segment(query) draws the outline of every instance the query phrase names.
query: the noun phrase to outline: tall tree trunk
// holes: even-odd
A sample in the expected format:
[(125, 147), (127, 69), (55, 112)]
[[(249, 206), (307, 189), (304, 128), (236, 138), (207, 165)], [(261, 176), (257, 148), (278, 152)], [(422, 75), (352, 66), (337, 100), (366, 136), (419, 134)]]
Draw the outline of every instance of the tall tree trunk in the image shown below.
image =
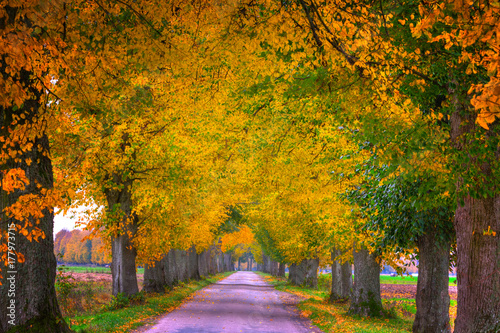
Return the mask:
[(271, 260), (271, 275), (276, 276), (278, 276), (278, 265), (279, 265), (277, 261)]
[(176, 249), (174, 250), (173, 250), (175, 258), (177, 276), (177, 280), (180, 282), (184, 282), (188, 280), (189, 278), (188, 265), (188, 261), (187, 252), (184, 250)]
[[(455, 323), (455, 332), (459, 333), (480, 332), (500, 332), (500, 326), (500, 214), (500, 197), (483, 199), (474, 199), (467, 196), (464, 201), (464, 206), (457, 206), (455, 218), (455, 225), (457, 237), (457, 280), (458, 284), (457, 317)], [(487, 231), (489, 227), (497, 232), (497, 236), (483, 235), (483, 231)]]
[(163, 265), (164, 261), (160, 260), (155, 262), (151, 264), (146, 264), (144, 268), (144, 273), (143, 292), (148, 292), (165, 293), (165, 280), (164, 276)]
[(215, 246), (212, 245), (210, 248), (210, 262), (209, 271), (211, 275), (215, 275), (218, 271), (218, 257), (217, 259), (218, 254), (216, 250)]
[(296, 276), (296, 271), (297, 265), (294, 263), (293, 263), (289, 265), (289, 271), (288, 282), (294, 284), (295, 284)]
[(112, 262), (111, 266), (112, 276), (112, 289), (115, 296), (119, 293), (129, 296), (138, 293), (138, 288), (136, 272), (136, 259), (137, 253), (131, 242), (130, 236), (134, 236), (136, 232), (138, 219), (136, 215), (132, 213), (132, 194), (130, 191), (131, 181), (122, 181), (121, 177), (117, 174), (113, 174), (112, 177), (113, 184), (123, 186), (106, 189), (105, 192), (109, 211), (116, 214), (118, 210), (120, 214), (117, 222), (118, 226), (116, 235), (112, 240)]
[(265, 273), (269, 273), (268, 267), (269, 257), (267, 255), (263, 254), (262, 257), (263, 264), (261, 265), (263, 266), (262, 271)]
[(208, 276), (208, 268), (207, 261), (208, 263), (207, 257), (208, 255), (207, 250), (206, 250), (199, 254), (198, 259), (198, 263), (199, 273), (200, 277), (204, 277)]
[(237, 268), (239, 272), (241, 269), (241, 258), (238, 258), (238, 265)]
[(357, 251), (355, 249), (353, 254), (354, 260), (354, 284), (349, 313), (354, 314), (358, 314), (364, 316), (379, 316), (383, 314), (382, 310), (383, 310), (380, 291), (380, 265), (378, 264), (374, 255), (369, 253), (368, 249), (362, 248)]
[(330, 302), (334, 302), (338, 300), (346, 300), (350, 297), (352, 286), (352, 277), (351, 266), (348, 261), (343, 264), (335, 258), (341, 255), (340, 250), (334, 249), (331, 251), (332, 265), (332, 281), (331, 292), (329, 300)]
[(292, 264), (289, 269), (290, 272), (289, 277), (289, 281), (293, 284), (300, 286), (305, 286), (311, 288), (317, 288), (317, 273), (319, 265), (319, 259), (315, 258), (316, 259), (305, 259), (301, 261), (299, 265)]
[(229, 272), (235, 270), (232, 267), (232, 257), (230, 253), (224, 253), (224, 271)]
[(304, 285), (307, 287), (312, 288), (317, 288), (318, 282), (318, 275), (319, 261), (318, 257), (313, 259), (308, 259), (304, 260), (302, 264), (305, 265), (305, 269), (304, 269), (306, 273), (304, 281)]
[(170, 287), (171, 288), (176, 285), (177, 285), (179, 281), (178, 278), (179, 274), (177, 269), (178, 269), (176, 262), (175, 250), (171, 249), (166, 255), (164, 259), (164, 266), (163, 264), (164, 270), (164, 277), (166, 285)]
[(441, 245), (431, 229), (427, 232), (418, 238), (419, 259), (416, 302), (417, 310), (413, 327), (413, 332), (418, 333), (442, 333), (451, 332), (449, 313), (450, 300), (448, 287), (449, 283), (448, 271), (449, 267), (450, 242)]
[(200, 278), (199, 266), (198, 265), (199, 261), (197, 252), (195, 246), (192, 246), (192, 247), (189, 252), (189, 278), (195, 280), (199, 280)]
[[(28, 142), (22, 143), (24, 151), (19, 151), (19, 144), (12, 147), (0, 142), (0, 154), (6, 154), (11, 150), (18, 150), (17, 160), (2, 158), (3, 164), (0, 165), (0, 181), (5, 184), (3, 172), (17, 168), (23, 170), (29, 182), (24, 189), (16, 189), (9, 193), (0, 186), (0, 231), (4, 236), (8, 233), (9, 238), (0, 237), (0, 245), (12, 246), (11, 250), (15, 250), (24, 256), (24, 262), (13, 252), (7, 253), (10, 264), (5, 267), (3, 259), (0, 264), (1, 273), (0, 300), (0, 332), (60, 332), (71, 332), (62, 317), (58, 304), (55, 291), (56, 261), (54, 254), (52, 206), (44, 209), (38, 224), (32, 216), (22, 221), (6, 215), (4, 209), (17, 202), (20, 196), (29, 195), (43, 197), (41, 190), (53, 189), (53, 172), (49, 152), (49, 141), (45, 133), (38, 133), (35, 137), (24, 136)], [(39, 100), (42, 93), (34, 88), (30, 72), (22, 71), (17, 80), (33, 94), (33, 99), (24, 101), (22, 107), (17, 109), (0, 107), (0, 136), (4, 139), (11, 138), (9, 131), (16, 127), (12, 124), (14, 116), (18, 117), (18, 126), (29, 125), (33, 128), (40, 126), (41, 113)], [(46, 238), (29, 241), (25, 236), (20, 234), (17, 225), (24, 227), (28, 221), (43, 232)], [(0, 54), (0, 74), (6, 78), (4, 57)], [(17, 9), (4, 7), (8, 16), (15, 16)], [(33, 145), (26, 150), (26, 143)]]
[(278, 272), (278, 276), (281, 277), (285, 277), (285, 268), (286, 264), (281, 262), (279, 264)]
[[(455, 332), (459, 333), (480, 332), (500, 332), (500, 197), (498, 193), (498, 180), (494, 175), (492, 168), (498, 169), (498, 165), (500, 157), (500, 147), (494, 142), (498, 139), (500, 126), (497, 121), (490, 125), (490, 129), (478, 135), (482, 130), (475, 123), (476, 115), (466, 97), (454, 92), (454, 88), (450, 91), (454, 97), (455, 110), (451, 117), (451, 138), (454, 146), (462, 155), (463, 162), (457, 182), (457, 190), (465, 192), (463, 199), (459, 196), (454, 222), (457, 238), (457, 278), (458, 286), (457, 315), (455, 323)], [(474, 146), (485, 146), (478, 138), (493, 139), (486, 146), (496, 147), (496, 153), (487, 152), (482, 157)], [(479, 195), (474, 198), (466, 193), (470, 187), (478, 189)], [(471, 183), (469, 174), (476, 174), (477, 184), (463, 184), (466, 182)], [(495, 232), (495, 236), (491, 233), (487, 234), (488, 230)], [(460, 83), (453, 86), (459, 87)]]

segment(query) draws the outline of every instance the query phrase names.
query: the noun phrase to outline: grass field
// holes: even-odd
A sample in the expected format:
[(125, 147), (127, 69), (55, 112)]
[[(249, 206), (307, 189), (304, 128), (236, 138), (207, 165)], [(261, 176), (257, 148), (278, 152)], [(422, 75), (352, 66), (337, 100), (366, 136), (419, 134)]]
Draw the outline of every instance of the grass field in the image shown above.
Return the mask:
[[(417, 276), (399, 276), (393, 277), (384, 275), (380, 275), (380, 283), (387, 284), (417, 284)], [(449, 282), (451, 286), (456, 286), (456, 277), (449, 277)], [(330, 274), (327, 275), (331, 276)]]
[[(66, 272), (85, 273), (102, 273), (111, 274), (111, 270), (109, 267), (87, 266), (80, 266), (66, 265), (62, 266), (58, 266), (58, 269), (61, 268)], [(138, 274), (144, 274), (144, 268), (138, 268), (137, 271)]]

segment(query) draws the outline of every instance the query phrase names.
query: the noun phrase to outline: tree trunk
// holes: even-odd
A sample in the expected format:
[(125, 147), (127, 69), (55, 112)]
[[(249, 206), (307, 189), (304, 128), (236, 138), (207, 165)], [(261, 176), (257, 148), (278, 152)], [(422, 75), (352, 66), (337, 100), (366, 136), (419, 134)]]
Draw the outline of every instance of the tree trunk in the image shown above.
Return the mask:
[(349, 313), (354, 314), (358, 314), (364, 316), (381, 316), (383, 313), (380, 291), (380, 266), (376, 261), (375, 256), (369, 253), (367, 249), (363, 248), (356, 251), (354, 251), (354, 284)]
[(418, 333), (432, 333), (451, 332), (449, 314), (449, 310), (450, 300), (448, 287), (449, 283), (449, 279), (448, 275), (449, 265), (450, 242), (440, 246), (433, 232), (429, 231), (418, 238), (419, 259), (416, 302), (417, 310), (413, 327), (413, 332)]
[[(52, 206), (44, 209), (38, 223), (31, 215), (26, 221), (7, 216), (4, 209), (17, 202), (20, 196), (28, 195), (43, 198), (42, 190), (53, 189), (53, 173), (49, 150), (49, 141), (46, 133), (39, 133), (33, 138), (25, 137), (33, 147), (26, 149), (26, 142), (22, 144), (26, 151), (19, 151), (19, 144), (12, 147), (0, 142), (0, 154), (5, 154), (12, 150), (18, 150), (17, 160), (3, 156), (0, 171), (18, 168), (24, 171), (29, 182), (24, 189), (16, 189), (8, 193), (0, 185), (0, 231), (4, 236), (8, 233), (9, 238), (0, 237), (0, 245), (10, 246), (24, 256), (24, 262), (13, 252), (5, 253), (10, 264), (5, 267), (3, 259), (0, 264), (1, 273), (0, 300), (0, 332), (21, 332), (70, 332), (61, 314), (55, 293), (56, 261), (54, 254)], [(0, 138), (5, 139), (11, 138), (8, 132), (16, 127), (11, 124), (14, 116), (18, 117), (18, 126), (29, 125), (34, 129), (42, 124), (35, 120), (41, 115), (39, 99), (42, 93), (32, 88), (31, 73), (23, 70), (19, 74), (19, 82), (30, 90), (35, 99), (25, 100), (22, 106), (16, 110), (0, 107)], [(14, 225), (25, 226), (28, 221), (41, 230), (46, 238), (29, 241)], [(7, 77), (4, 57), (0, 54), (0, 75)], [(17, 9), (4, 7), (9, 18), (15, 16)], [(0, 172), (0, 180), (4, 186), (3, 172)]]
[(269, 273), (268, 266), (269, 266), (268, 261), (269, 263), (269, 257), (267, 255), (263, 254), (262, 257), (263, 262), (262, 267), (263, 265), (262, 271), (265, 273)]
[(165, 293), (165, 282), (163, 268), (163, 259), (150, 265), (146, 264), (144, 268), (144, 273), (143, 292), (148, 292)]
[(188, 256), (189, 260), (189, 278), (195, 280), (199, 280), (200, 278), (199, 266), (198, 265), (199, 261), (195, 246), (192, 246), (192, 247), (189, 252)]
[(215, 247), (212, 245), (210, 248), (210, 262), (209, 271), (210, 275), (214, 275), (218, 272), (217, 253)]
[(306, 273), (304, 281), (304, 285), (307, 287), (316, 289), (318, 284), (318, 275), (319, 261), (318, 257), (313, 259), (307, 259), (303, 261), (303, 265), (305, 265), (305, 269), (304, 269)]
[[(463, 206), (458, 206), (456, 211), (455, 222), (458, 255), (457, 266), (458, 297), (457, 304), (457, 317), (455, 323), (455, 332), (459, 333), (480, 332), (500, 332), (500, 326), (500, 213), (500, 197), (484, 199), (474, 199), (467, 196)], [(483, 231), (487, 231), (489, 227), (497, 232), (497, 236), (483, 235)]]
[(278, 276), (281, 277), (285, 277), (285, 268), (286, 264), (281, 262), (279, 264), (278, 272)]
[(177, 271), (177, 267), (175, 254), (175, 250), (171, 249), (166, 255), (164, 259), (163, 260), (164, 262), (163, 267), (165, 284), (171, 288), (176, 285), (177, 285), (179, 281), (178, 278), (179, 275)]
[(295, 284), (296, 274), (296, 269), (297, 265), (294, 263), (290, 265), (289, 266), (289, 271), (288, 282), (294, 284)]
[(114, 213), (118, 210), (120, 214), (117, 221), (118, 229), (116, 236), (112, 240), (112, 262), (111, 266), (112, 278), (112, 289), (115, 296), (119, 293), (129, 296), (138, 293), (138, 288), (136, 272), (136, 259), (137, 253), (131, 242), (129, 235), (135, 235), (137, 228), (137, 224), (138, 218), (132, 212), (132, 194), (130, 191), (131, 181), (123, 181), (119, 175), (112, 174), (113, 185), (124, 185), (119, 188), (116, 187), (105, 190), (109, 213)]
[(317, 273), (319, 265), (319, 259), (303, 259), (299, 265), (292, 264), (289, 269), (290, 272), (289, 277), (289, 281), (293, 284), (300, 286), (305, 286), (311, 288), (317, 288), (317, 284), (318, 280), (317, 277)]
[(235, 270), (231, 267), (232, 265), (232, 257), (230, 253), (224, 253), (224, 271), (229, 272)]
[(277, 262), (273, 260), (271, 260), (271, 275), (274, 276), (278, 276), (278, 262)]
[(208, 268), (207, 261), (208, 263), (207, 256), (207, 252), (206, 250), (199, 254), (198, 259), (198, 265), (199, 273), (200, 277), (204, 277), (208, 276)]
[(173, 250), (175, 257), (176, 268), (177, 276), (177, 280), (180, 282), (185, 282), (189, 279), (188, 266), (188, 261), (187, 252), (184, 250), (174, 249), (176, 250)]
[[(457, 189), (464, 192), (464, 198), (459, 197), (454, 221), (457, 238), (457, 287), (458, 291), (457, 310), (457, 315), (455, 323), (455, 332), (459, 333), (480, 332), (500, 332), (500, 198), (498, 194), (498, 178), (494, 175), (493, 168), (498, 168), (498, 163), (500, 156), (500, 148), (497, 143), (499, 132), (499, 126), (498, 121), (490, 125), (490, 129), (485, 131), (475, 124), (476, 114), (467, 98), (466, 93), (455, 92), (454, 89), (459, 89), (460, 85), (454, 82), (450, 91), (453, 97), (455, 110), (451, 117), (451, 137), (453, 145), (462, 156), (463, 163), (460, 167), (457, 183)], [(496, 152), (478, 153), (478, 147), (496, 146)], [(468, 193), (469, 188), (478, 190), (480, 197), (472, 198)], [(477, 142), (477, 138), (484, 138), (493, 142)], [(475, 174), (476, 183), (472, 183), (470, 174)], [(488, 230), (492, 231), (487, 235)], [(496, 233), (495, 237), (492, 232)]]
[(350, 297), (352, 286), (352, 277), (351, 266), (348, 261), (343, 264), (337, 260), (334, 259), (342, 254), (339, 250), (333, 249), (331, 253), (332, 263), (332, 281), (331, 292), (329, 300), (332, 303), (339, 300), (346, 300)]

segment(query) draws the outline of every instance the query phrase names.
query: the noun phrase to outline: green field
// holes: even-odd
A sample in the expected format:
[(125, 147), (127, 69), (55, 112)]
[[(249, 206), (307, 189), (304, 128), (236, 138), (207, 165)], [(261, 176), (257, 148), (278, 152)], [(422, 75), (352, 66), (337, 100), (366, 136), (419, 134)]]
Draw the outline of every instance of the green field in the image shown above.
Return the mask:
[[(109, 267), (89, 266), (81, 266), (64, 265), (60, 265), (57, 270), (61, 269), (64, 271), (70, 272), (81, 273), (102, 273), (111, 274), (111, 270)], [(144, 268), (138, 268), (137, 271), (138, 274), (144, 274)]]
[[(380, 283), (385, 284), (417, 284), (417, 277), (411, 276), (405, 276), (407, 275), (402, 276), (390, 277), (392, 276), (381, 275), (380, 278)], [(449, 284), (452, 286), (456, 286), (456, 277), (450, 277), (449, 280)]]

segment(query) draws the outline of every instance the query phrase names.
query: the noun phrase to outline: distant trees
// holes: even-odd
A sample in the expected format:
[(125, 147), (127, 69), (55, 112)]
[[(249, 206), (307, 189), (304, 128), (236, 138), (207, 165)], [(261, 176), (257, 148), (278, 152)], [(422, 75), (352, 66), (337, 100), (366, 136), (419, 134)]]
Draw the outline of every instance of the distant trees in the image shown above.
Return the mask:
[(77, 229), (70, 231), (63, 229), (56, 234), (54, 245), (54, 252), (57, 257), (59, 253), (62, 257), (62, 261), (66, 263), (91, 264), (107, 264), (111, 263), (111, 257), (109, 249), (105, 247), (100, 237), (96, 237), (88, 240), (89, 233), (91, 232)]

